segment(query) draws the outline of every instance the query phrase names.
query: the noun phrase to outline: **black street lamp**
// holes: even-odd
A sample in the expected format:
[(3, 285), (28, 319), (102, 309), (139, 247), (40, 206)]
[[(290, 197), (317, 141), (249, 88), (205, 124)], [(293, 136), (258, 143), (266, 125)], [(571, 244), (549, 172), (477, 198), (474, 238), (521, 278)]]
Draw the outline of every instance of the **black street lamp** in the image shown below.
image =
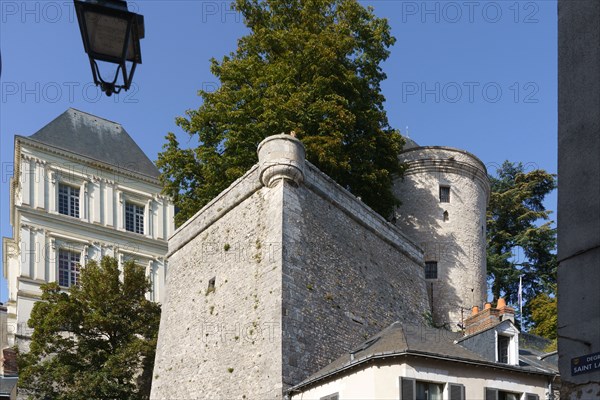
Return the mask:
[[(120, 0), (74, 0), (75, 7), (85, 50), (89, 57), (95, 84), (100, 86), (107, 96), (118, 93), (123, 89), (127, 91), (130, 87), (137, 64), (142, 64), (140, 44), (140, 39), (144, 38), (144, 16), (128, 11), (126, 1)], [(98, 61), (118, 64), (113, 81), (106, 81), (101, 77), (98, 65)], [(123, 84), (117, 84), (120, 72), (122, 76)], [(131, 68), (128, 74), (127, 62), (131, 62)]]

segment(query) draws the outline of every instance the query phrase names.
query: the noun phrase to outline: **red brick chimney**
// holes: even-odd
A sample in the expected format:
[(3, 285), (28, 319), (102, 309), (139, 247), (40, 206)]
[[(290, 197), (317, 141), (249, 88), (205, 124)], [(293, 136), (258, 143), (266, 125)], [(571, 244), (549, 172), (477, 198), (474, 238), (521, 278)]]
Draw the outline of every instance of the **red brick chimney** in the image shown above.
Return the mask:
[(479, 312), (479, 307), (475, 306), (472, 311), (472, 315), (465, 320), (465, 335), (470, 335), (485, 330), (498, 324), (504, 320), (509, 319), (514, 323), (514, 309), (507, 306), (504, 298), (499, 298), (496, 308), (492, 308), (491, 303), (486, 303), (483, 310)]

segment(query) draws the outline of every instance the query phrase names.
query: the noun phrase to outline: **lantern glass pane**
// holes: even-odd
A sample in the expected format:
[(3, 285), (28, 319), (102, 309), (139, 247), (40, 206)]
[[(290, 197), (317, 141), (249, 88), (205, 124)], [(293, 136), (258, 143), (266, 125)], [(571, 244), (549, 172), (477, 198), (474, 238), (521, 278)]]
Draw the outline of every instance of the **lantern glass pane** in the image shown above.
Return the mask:
[[(85, 16), (88, 34), (90, 50), (98, 54), (119, 59), (122, 57), (123, 46), (126, 34), (128, 23), (126, 19), (100, 14), (95, 12), (85, 11)], [(130, 35), (126, 59), (130, 61), (135, 59), (133, 40), (133, 34)]]

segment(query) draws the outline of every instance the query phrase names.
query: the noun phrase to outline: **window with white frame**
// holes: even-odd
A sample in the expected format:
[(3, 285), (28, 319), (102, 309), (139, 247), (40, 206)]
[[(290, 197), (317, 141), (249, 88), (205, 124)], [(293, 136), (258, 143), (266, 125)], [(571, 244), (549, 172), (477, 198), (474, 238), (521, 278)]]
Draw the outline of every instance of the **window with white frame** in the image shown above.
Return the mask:
[(81, 253), (64, 249), (59, 249), (58, 256), (58, 282), (60, 286), (67, 287), (78, 284), (80, 272), (80, 261)]
[(137, 233), (144, 234), (144, 207), (134, 203), (126, 202), (125, 205), (125, 229), (128, 231)]
[(80, 189), (72, 186), (60, 183), (58, 186), (58, 213), (78, 218), (79, 218), (79, 199)]
[(496, 362), (511, 365), (518, 365), (518, 356), (519, 352), (518, 339), (518, 330), (513, 325), (508, 322), (504, 322), (495, 328), (496, 346), (495, 352), (496, 354)]
[(498, 362), (500, 363), (509, 364), (509, 352), (511, 337), (503, 335), (498, 335), (497, 340), (497, 346)]

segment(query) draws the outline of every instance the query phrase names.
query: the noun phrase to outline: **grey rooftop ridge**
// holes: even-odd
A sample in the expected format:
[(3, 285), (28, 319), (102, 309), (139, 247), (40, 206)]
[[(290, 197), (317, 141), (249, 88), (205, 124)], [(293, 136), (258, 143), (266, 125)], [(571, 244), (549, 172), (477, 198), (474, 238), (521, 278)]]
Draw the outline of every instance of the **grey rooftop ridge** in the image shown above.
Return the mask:
[(70, 108), (32, 135), (25, 138), (30, 140), (83, 156), (157, 179), (161, 173), (157, 168), (120, 124), (78, 110)]

